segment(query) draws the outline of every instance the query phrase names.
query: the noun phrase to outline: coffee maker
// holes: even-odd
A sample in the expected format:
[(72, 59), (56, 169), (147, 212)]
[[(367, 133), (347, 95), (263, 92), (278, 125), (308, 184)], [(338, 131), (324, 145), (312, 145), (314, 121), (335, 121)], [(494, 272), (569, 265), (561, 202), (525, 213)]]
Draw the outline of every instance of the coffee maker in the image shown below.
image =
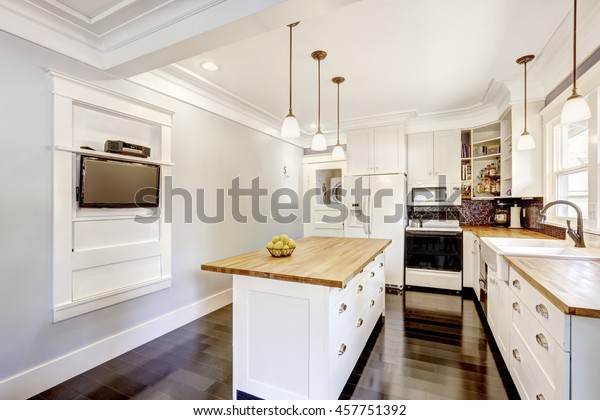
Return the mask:
[(510, 217), (509, 204), (498, 201), (495, 208), (494, 220), (494, 224), (499, 227), (509, 227)]

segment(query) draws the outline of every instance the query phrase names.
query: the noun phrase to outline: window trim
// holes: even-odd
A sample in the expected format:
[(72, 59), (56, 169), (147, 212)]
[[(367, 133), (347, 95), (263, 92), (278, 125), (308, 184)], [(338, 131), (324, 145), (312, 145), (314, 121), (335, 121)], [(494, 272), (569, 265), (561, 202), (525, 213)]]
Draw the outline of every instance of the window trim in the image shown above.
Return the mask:
[[(600, 220), (598, 216), (600, 191), (600, 182), (597, 169), (600, 165), (600, 156), (598, 152), (598, 126), (600, 122), (598, 105), (600, 101), (600, 87), (584, 97), (592, 110), (592, 117), (589, 121), (588, 128), (588, 163), (563, 169), (556, 170), (559, 166), (559, 154), (554, 152), (559, 148), (558, 143), (562, 136), (562, 125), (560, 121), (560, 114), (549, 120), (546, 124), (545, 134), (547, 139), (544, 156), (545, 164), (545, 181), (546, 203), (557, 200), (558, 176), (567, 175), (584, 170), (588, 170), (588, 219), (584, 219), (584, 231), (592, 233), (600, 234)], [(553, 206), (547, 214), (547, 224), (560, 227), (566, 227), (566, 221), (574, 218), (558, 216), (557, 207)], [(555, 136), (558, 129), (560, 137)]]

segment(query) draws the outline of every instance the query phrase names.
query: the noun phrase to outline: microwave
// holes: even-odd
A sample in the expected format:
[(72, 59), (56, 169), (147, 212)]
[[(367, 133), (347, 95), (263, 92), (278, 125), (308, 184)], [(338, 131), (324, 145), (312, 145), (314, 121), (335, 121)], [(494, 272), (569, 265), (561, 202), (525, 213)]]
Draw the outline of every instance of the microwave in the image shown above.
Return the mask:
[(409, 204), (415, 206), (444, 206), (461, 205), (461, 190), (459, 185), (450, 185), (438, 186), (413, 186), (409, 192)]

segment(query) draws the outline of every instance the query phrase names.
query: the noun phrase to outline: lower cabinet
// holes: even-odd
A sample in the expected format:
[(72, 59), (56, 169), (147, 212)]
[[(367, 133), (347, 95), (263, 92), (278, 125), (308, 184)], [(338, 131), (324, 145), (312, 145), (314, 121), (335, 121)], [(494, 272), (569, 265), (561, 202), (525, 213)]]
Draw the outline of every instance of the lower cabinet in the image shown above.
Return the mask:
[(566, 314), (535, 288), (516, 271), (510, 267), (508, 282), (497, 279), (495, 272), (488, 270), (487, 320), (496, 342), (517, 389), (522, 399), (600, 399), (600, 318), (586, 317)]
[(476, 295), (478, 296), (479, 286), (479, 240), (476, 235), (466, 230), (463, 234), (463, 268), (462, 273), (463, 279), (462, 284), (463, 288), (468, 287), (476, 291)]
[(368, 339), (385, 307), (385, 268), (384, 253), (374, 259), (342, 289), (253, 277), (234, 275), (233, 299), (236, 306), (233, 316), (233, 394), (236, 399), (252, 397), (283, 400), (298, 399), (338, 399)]
[(570, 316), (564, 313), (551, 303), (540, 293), (536, 290), (520, 275), (511, 269), (509, 277), (510, 298), (513, 302), (508, 302), (512, 317), (509, 333), (510, 359), (507, 364), (520, 395), (523, 399), (570, 399), (570, 366), (571, 362), (570, 347)]
[(510, 292), (509, 287), (507, 282), (498, 279), (494, 271), (488, 269), (488, 289), (487, 312), (487, 320), (501, 354), (505, 363), (508, 365), (509, 359), (509, 332), (511, 320), (511, 313), (507, 310)]

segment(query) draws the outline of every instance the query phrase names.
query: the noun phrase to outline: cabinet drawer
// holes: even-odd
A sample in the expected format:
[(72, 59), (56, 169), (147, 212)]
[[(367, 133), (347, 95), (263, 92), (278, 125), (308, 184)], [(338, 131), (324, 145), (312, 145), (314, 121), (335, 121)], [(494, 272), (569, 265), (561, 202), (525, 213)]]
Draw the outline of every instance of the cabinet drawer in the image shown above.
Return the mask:
[(514, 324), (512, 324), (510, 334), (510, 350), (509, 354), (511, 375), (522, 399), (534, 400), (537, 399), (556, 399), (558, 393), (535, 361), (535, 359), (521, 337)]
[(554, 390), (554, 395), (561, 395), (569, 376), (569, 353), (564, 351), (548, 332), (534, 317), (532, 313), (524, 306), (520, 299), (515, 298), (512, 304), (513, 308), (512, 319), (513, 327), (515, 331), (519, 336), (520, 341), (527, 347), (534, 361), (538, 365), (540, 373), (545, 377)]
[(570, 351), (570, 335), (569, 331), (570, 325), (570, 316), (564, 313), (554, 305), (531, 285), (520, 275), (511, 269), (509, 276), (509, 285), (514, 294), (520, 298), (523, 304), (531, 313), (536, 320), (547, 330), (550, 335), (560, 346), (564, 351)]
[[(329, 293), (329, 305), (331, 309), (338, 304), (342, 299), (348, 300), (348, 296), (355, 296), (349, 292), (354, 291), (359, 283), (364, 280), (366, 274), (372, 265), (370, 264), (358, 274), (343, 288), (330, 288)], [(363, 288), (365, 285), (363, 283)]]
[(380, 287), (385, 285), (385, 264), (382, 252), (377, 257), (369, 266), (369, 270), (365, 273), (369, 290), (369, 294), (373, 293)]

